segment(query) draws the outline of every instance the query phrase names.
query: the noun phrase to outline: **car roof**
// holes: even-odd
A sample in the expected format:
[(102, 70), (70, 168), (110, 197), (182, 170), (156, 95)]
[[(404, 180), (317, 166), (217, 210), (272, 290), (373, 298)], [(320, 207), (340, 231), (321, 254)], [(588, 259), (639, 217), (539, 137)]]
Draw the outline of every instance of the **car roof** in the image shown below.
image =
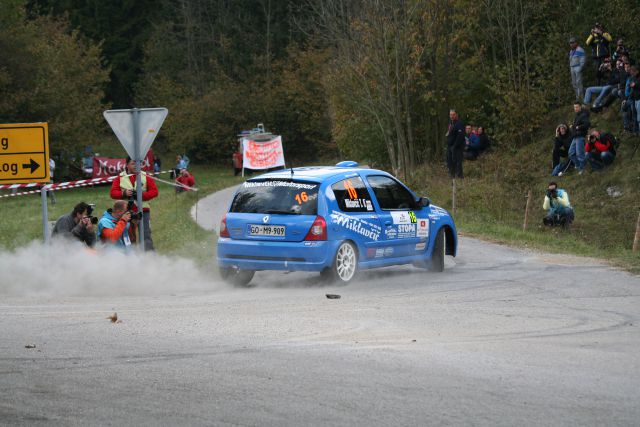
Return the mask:
[(389, 175), (388, 173), (381, 170), (357, 167), (331, 166), (311, 166), (309, 167), (303, 167), (284, 169), (267, 173), (250, 179), (249, 181), (268, 179), (287, 179), (302, 180), (316, 182), (323, 182), (329, 178), (337, 176), (354, 176), (355, 172), (365, 175)]

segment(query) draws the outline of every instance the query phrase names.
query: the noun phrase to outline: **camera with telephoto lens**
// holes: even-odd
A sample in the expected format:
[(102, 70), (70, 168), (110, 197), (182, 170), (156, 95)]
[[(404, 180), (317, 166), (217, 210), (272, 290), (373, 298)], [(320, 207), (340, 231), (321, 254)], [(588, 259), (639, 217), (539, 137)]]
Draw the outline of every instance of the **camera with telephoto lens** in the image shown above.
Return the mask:
[(547, 197), (552, 198), (557, 198), (557, 190), (555, 189), (553, 190), (547, 190)]
[(141, 211), (137, 212), (138, 213), (133, 212), (133, 207), (135, 203), (134, 199), (131, 196), (128, 200), (127, 205), (127, 212), (129, 212), (132, 220), (141, 220), (143, 215)]
[(87, 215), (88, 219), (89, 217), (92, 224), (97, 224), (99, 220), (97, 217), (93, 216), (92, 215), (93, 211), (95, 207), (95, 204), (91, 203), (89, 203), (87, 209), (86, 208)]

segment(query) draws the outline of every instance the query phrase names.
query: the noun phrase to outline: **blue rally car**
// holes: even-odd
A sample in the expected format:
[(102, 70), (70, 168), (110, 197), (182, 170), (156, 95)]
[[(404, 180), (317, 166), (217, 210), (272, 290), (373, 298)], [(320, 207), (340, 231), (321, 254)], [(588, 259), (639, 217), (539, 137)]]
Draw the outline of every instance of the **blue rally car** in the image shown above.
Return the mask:
[(346, 283), (353, 279), (358, 270), (401, 264), (412, 264), (439, 272), (444, 271), (444, 254), (455, 256), (457, 248), (457, 233), (453, 219), (447, 211), (430, 203), (429, 198), (417, 196), (395, 177), (381, 170), (359, 168), (357, 162), (342, 162), (333, 167), (305, 167), (275, 171), (250, 179), (239, 187), (227, 213), (221, 221), (217, 246), (217, 257), (221, 275), (226, 281), (240, 286), (248, 284), (258, 270), (315, 271), (328, 279)]

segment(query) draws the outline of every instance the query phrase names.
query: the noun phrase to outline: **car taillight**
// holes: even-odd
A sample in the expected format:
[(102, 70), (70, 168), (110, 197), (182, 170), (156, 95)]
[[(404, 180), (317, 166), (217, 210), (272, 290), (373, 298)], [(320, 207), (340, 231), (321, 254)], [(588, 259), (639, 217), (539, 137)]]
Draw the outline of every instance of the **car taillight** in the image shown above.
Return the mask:
[(317, 216), (312, 225), (304, 240), (309, 241), (323, 241), (327, 240), (327, 225), (325, 219), (321, 216)]
[(230, 234), (227, 227), (226, 220), (226, 214), (221, 221), (220, 225), (219, 236), (220, 237), (224, 237), (229, 238), (230, 236)]

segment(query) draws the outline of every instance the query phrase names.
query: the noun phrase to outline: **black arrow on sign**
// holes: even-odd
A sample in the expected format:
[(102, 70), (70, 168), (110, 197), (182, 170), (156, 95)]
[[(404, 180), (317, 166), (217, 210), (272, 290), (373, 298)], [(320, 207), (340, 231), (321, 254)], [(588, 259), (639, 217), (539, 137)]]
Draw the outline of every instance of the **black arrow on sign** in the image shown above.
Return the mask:
[(22, 167), (24, 169), (31, 169), (31, 171), (32, 175), (34, 171), (40, 167), (40, 165), (32, 159), (30, 159), (30, 163), (28, 164), (23, 164)]

